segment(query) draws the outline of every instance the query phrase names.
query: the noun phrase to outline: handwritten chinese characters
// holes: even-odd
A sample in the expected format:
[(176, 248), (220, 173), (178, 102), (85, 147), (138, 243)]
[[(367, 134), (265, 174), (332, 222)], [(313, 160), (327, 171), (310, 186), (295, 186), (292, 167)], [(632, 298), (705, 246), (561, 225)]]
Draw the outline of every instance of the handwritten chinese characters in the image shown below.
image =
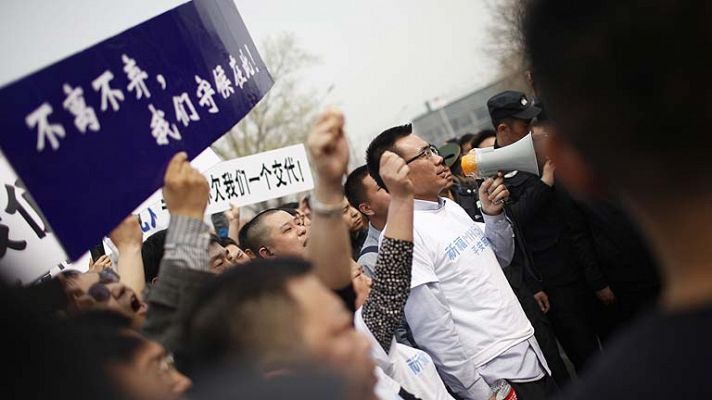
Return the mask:
[[(81, 134), (100, 131), (104, 114), (121, 112), (121, 103), (128, 101), (145, 101), (147, 126), (157, 145), (167, 145), (172, 140), (179, 141), (183, 138), (177, 126), (187, 127), (192, 123), (201, 122), (201, 113), (216, 114), (221, 110), (216, 100), (225, 101), (235, 95), (260, 71), (248, 46), (244, 44), (235, 55), (228, 54), (224, 65), (215, 65), (208, 73), (212, 80), (203, 79), (198, 73), (191, 79), (185, 79), (174, 85), (179, 91), (168, 96), (170, 104), (161, 105), (165, 98), (159, 95), (170, 87), (167, 77), (159, 73), (152, 77), (137, 59), (128, 54), (121, 54), (119, 61), (123, 74), (115, 75), (110, 68), (100, 72), (86, 85), (65, 83), (61, 87), (65, 97), (60, 109), (47, 102), (43, 102), (26, 114), (25, 125), (36, 137), (36, 150), (41, 153), (47, 149), (59, 151), (63, 140), (72, 132), (60, 122), (68, 116), (73, 120), (73, 128)], [(69, 113), (61, 116), (59, 112)]]
[(243, 169), (237, 169), (233, 171), (226, 171), (219, 174), (209, 173), (208, 180), (210, 187), (210, 203), (251, 195), (256, 185), (261, 185), (259, 191), (268, 191), (291, 185), (296, 185), (305, 182), (304, 168), (309, 166), (302, 166), (302, 162), (288, 156), (282, 159), (275, 159), (271, 162), (263, 162), (255, 166), (251, 174)]

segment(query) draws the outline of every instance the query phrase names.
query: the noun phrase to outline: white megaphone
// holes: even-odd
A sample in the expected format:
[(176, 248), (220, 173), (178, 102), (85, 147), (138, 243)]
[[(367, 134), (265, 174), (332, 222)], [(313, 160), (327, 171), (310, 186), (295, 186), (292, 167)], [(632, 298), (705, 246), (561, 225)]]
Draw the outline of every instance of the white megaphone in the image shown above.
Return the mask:
[(462, 157), (461, 162), (462, 171), (467, 176), (474, 176), (478, 178), (487, 178), (495, 175), (500, 171), (510, 171), (517, 170), (539, 175), (539, 171), (531, 133), (530, 133), (518, 141), (508, 146), (496, 149), (493, 147), (472, 149), (467, 155)]

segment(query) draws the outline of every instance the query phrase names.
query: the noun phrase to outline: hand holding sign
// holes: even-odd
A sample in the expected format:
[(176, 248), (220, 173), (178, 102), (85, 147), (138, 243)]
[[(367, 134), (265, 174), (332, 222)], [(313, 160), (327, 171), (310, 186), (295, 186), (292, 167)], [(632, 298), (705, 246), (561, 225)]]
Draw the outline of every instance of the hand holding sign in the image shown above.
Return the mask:
[(95, 262), (90, 257), (89, 272), (100, 272), (107, 268), (111, 268), (112, 264), (111, 259), (106, 255), (101, 255)]
[(315, 126), (307, 139), (307, 147), (311, 162), (317, 173), (319, 181), (330, 186), (341, 186), (341, 181), (347, 170), (349, 156), (348, 145), (344, 132), (344, 115), (337, 109), (333, 108), (329, 108), (320, 115)]
[(205, 209), (208, 201), (209, 193), (209, 186), (204, 176), (189, 164), (186, 152), (180, 152), (173, 157), (169, 163), (164, 180), (163, 196), (167, 207), (171, 215), (180, 215), (203, 220)]

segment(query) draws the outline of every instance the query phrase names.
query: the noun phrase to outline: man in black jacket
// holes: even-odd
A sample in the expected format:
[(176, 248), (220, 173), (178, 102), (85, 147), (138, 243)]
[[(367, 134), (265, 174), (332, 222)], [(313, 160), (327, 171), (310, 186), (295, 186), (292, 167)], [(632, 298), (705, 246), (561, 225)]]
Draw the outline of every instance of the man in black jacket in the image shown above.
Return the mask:
[(664, 289), (657, 310), (613, 338), (605, 353), (591, 364), (583, 377), (562, 394), (561, 400), (599, 400), (712, 398), (712, 386), (708, 385), (712, 347), (709, 336), (712, 326), (712, 215), (712, 196), (710, 151), (712, 138), (706, 131), (712, 122), (712, 81), (709, 76), (712, 65), (709, 57), (695, 57), (709, 51), (712, 34), (710, 19), (712, 4), (706, 0), (606, 0), (591, 2), (573, 2), (561, 0), (527, 1), (523, 29), (527, 54), (537, 90), (557, 126), (552, 155), (569, 187), (590, 196), (600, 194), (603, 179), (625, 199), (627, 209), (639, 223), (656, 255), (663, 271)]
[[(509, 277), (511, 284), (525, 288), (519, 291), (532, 293), (542, 312), (547, 314), (558, 339), (577, 371), (581, 371), (588, 359), (598, 351), (598, 342), (588, 315), (590, 311), (589, 294), (575, 249), (574, 237), (578, 240), (588, 240), (586, 236), (573, 234), (582, 228), (570, 223), (570, 215), (576, 212), (570, 197), (560, 185), (555, 185), (553, 164), (542, 153), (539, 158), (543, 177), (520, 171), (513, 171), (505, 176), (505, 182), (511, 194), (508, 215), (517, 226), (517, 249), (514, 263), (520, 265)], [(521, 139), (529, 133), (531, 120), (540, 113), (541, 109), (532, 105), (522, 92), (507, 91), (492, 97), (488, 102), (489, 112), (497, 133), (496, 148), (509, 145)], [(547, 139), (541, 134), (536, 141), (538, 146)], [(594, 287), (593, 290), (606, 290), (606, 287)], [(526, 299), (522, 303), (524, 308), (527, 303)]]
[(583, 220), (583, 225), (586, 230), (579, 233), (593, 239), (589, 241), (577, 241), (579, 244), (592, 247), (580, 249), (584, 271), (588, 282), (601, 282), (598, 286), (609, 286), (614, 296), (614, 303), (600, 307), (595, 311), (597, 332), (602, 341), (607, 340), (615, 332), (629, 323), (642, 312), (652, 306), (658, 297), (661, 285), (657, 264), (637, 228), (619, 205), (615, 201), (599, 199), (575, 203)]

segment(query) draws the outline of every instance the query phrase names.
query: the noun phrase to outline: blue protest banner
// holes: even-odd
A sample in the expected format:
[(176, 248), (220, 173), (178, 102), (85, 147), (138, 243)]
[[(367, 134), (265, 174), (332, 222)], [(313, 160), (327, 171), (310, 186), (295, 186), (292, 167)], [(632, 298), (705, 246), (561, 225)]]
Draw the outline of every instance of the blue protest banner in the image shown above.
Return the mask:
[(161, 186), (165, 165), (177, 151), (186, 151), (191, 159), (232, 127), (254, 107), (272, 86), (273, 82), (232, 0), (195, 0), (179, 6), (87, 49), (0, 89), (0, 147), (32, 195), (70, 257), (75, 259), (96, 243), (148, 196)]

